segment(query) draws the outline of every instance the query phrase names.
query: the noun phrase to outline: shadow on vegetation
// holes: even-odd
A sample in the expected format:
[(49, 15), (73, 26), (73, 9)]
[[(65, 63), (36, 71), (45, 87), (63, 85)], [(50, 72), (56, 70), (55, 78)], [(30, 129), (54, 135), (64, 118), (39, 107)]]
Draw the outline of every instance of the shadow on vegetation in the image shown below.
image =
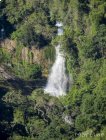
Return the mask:
[(9, 91), (8, 88), (2, 87), (0, 87), (0, 99)]
[(13, 129), (14, 132), (22, 136), (28, 136), (27, 132), (26, 131), (25, 126), (21, 124), (16, 124)]
[[(30, 95), (31, 92), (35, 89), (39, 88), (43, 88), (46, 84), (47, 79), (45, 78), (38, 79), (34, 80), (25, 80), (17, 78), (15, 79), (10, 79), (2, 81), (0, 81), (0, 84), (6, 86), (7, 88), (2, 89), (2, 93), (3, 91), (5, 94), (5, 90), (9, 90), (7, 89), (10, 88), (10, 87), (16, 90), (21, 90), (24, 96), (25, 95)], [(1, 92), (1, 88), (0, 90)]]
[(0, 140), (7, 140), (7, 139), (10, 135), (11, 129), (11, 125), (10, 124), (13, 120), (13, 107), (9, 106), (9, 105), (2, 101), (2, 97), (8, 92), (8, 89), (4, 87), (0, 87)]
[(1, 80), (0, 83), (0, 140), (7, 140), (10, 135), (11, 134), (12, 134), (14, 128), (14, 132), (23, 136), (24, 134), (26, 137), (27, 133), (25, 129), (25, 126), (21, 125), (22, 124), (17, 124), (14, 126), (12, 126), (13, 118), (14, 120), (13, 111), (13, 106), (10, 105), (6, 103), (2, 100), (2, 97), (8, 92), (10, 88), (13, 88), (15, 90), (21, 90), (23, 95), (27, 95), (31, 94), (32, 91), (37, 88), (43, 88), (45, 86), (46, 82), (46, 78), (44, 78), (33, 80), (29, 80), (29, 81), (17, 78), (15, 79)]

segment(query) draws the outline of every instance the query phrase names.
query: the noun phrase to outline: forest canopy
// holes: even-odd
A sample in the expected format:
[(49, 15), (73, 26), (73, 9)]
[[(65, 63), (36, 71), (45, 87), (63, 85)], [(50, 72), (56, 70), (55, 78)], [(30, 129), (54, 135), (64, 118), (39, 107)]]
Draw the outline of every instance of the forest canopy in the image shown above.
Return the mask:
[[(82, 135), (87, 132), (88, 137), (87, 140), (105, 140), (106, 136), (106, 0), (1, 0), (0, 3), (0, 68), (6, 69), (7, 73), (14, 75), (15, 78), (11, 79), (4, 79), (0, 75), (0, 139), (7, 140), (70, 140), (74, 139), (79, 140), (83, 140)], [(47, 80), (48, 74), (55, 58), (55, 51), (54, 47), (61, 39), (62, 49), (65, 54), (66, 64), (66, 70), (73, 78), (73, 84), (68, 92), (66, 96), (58, 98), (50, 96), (47, 94), (45, 95), (42, 88)], [(64, 35), (60, 38), (56, 36), (57, 32), (56, 21), (61, 21), (63, 24)], [(15, 47), (12, 52), (5, 51), (5, 46), (10, 44), (5, 42), (7, 39), (16, 43)], [(24, 60), (21, 59), (22, 50), (26, 50), (28, 53), (28, 57)], [(65, 122), (63, 118), (64, 115), (71, 117), (72, 123), (70, 124)], [(34, 57), (34, 52), (38, 57), (35, 61), (31, 61)], [(95, 136), (98, 134), (103, 134), (98, 136)], [(4, 42), (4, 47), (1, 46)], [(92, 136), (89, 136), (90, 132)]]

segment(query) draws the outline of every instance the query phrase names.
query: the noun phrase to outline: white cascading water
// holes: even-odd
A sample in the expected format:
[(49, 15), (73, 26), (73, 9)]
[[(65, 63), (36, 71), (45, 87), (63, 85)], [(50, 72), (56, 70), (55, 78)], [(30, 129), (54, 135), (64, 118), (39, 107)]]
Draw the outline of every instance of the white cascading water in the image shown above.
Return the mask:
[[(59, 96), (66, 95), (67, 88), (69, 79), (67, 75), (66, 74), (65, 62), (65, 58), (63, 52), (61, 50), (61, 46), (60, 44), (55, 47), (56, 51), (56, 59), (54, 64), (51, 70), (51, 72), (49, 76), (47, 84), (44, 90), (46, 94), (47, 93), (48, 93), (53, 96), (57, 96), (57, 97)], [(62, 23), (57, 23), (56, 26), (58, 26), (58, 35), (63, 35), (63, 29), (59, 27), (63, 26), (62, 25)]]

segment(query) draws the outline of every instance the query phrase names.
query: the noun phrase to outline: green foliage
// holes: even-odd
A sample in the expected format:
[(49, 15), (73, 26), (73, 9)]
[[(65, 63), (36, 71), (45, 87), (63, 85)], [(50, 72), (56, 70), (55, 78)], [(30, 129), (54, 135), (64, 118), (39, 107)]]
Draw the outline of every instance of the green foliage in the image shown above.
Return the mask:
[(44, 48), (44, 53), (43, 51), (44, 59), (52, 61), (54, 61), (55, 55), (55, 50), (53, 46), (49, 46), (48, 48), (48, 46)]
[(90, 127), (96, 123), (92, 121), (91, 120), (91, 116), (89, 115), (81, 115), (77, 116), (77, 117), (75, 121), (75, 126), (78, 130), (83, 131), (85, 131)]
[[(67, 61), (66, 62), (68, 72), (73, 75), (74, 83), (71, 89), (66, 97), (63, 102), (66, 106), (67, 105), (71, 106), (70, 112), (71, 111), (76, 114), (75, 119), (75, 128), (80, 131), (84, 131), (90, 129), (88, 128), (92, 128), (98, 130), (104, 125), (106, 117), (105, 114), (104, 109), (106, 106), (105, 102), (106, 100), (105, 94), (106, 90), (106, 83), (105, 79), (106, 71), (105, 57), (106, 53), (105, 29), (106, 22), (105, 21), (105, 15), (106, 11), (105, 8), (106, 4), (105, 1), (99, 1), (101, 0), (96, 1), (92, 0), (93, 1), (86, 1), (80, 0), (72, 3), (70, 13), (67, 19), (67, 23), (65, 27), (66, 27), (64, 34), (63, 43), (64, 43), (63, 47), (66, 54)], [(76, 106), (78, 109), (78, 113), (76, 113)], [(73, 7), (77, 10), (73, 11), (72, 11)], [(70, 19), (71, 23), (69, 25)], [(73, 16), (73, 19), (70, 18)]]
[(12, 59), (11, 58), (12, 55), (8, 53), (5, 49), (1, 48), (0, 49), (0, 63), (5, 63), (6, 64), (11, 63)]
[[(40, 89), (36, 89), (38, 90), (35, 90), (29, 95), (27, 97), (22, 94), (22, 92), (11, 91), (6, 93), (6, 95), (1, 99), (7, 104), (12, 106), (13, 112), (10, 112), (13, 114), (12, 118), (9, 123), (11, 124), (11, 127), (7, 127), (7, 128), (9, 132), (9, 137), (11, 134), (10, 140), (17, 139), (27, 139), (31, 140), (36, 139), (40, 140), (50, 139), (68, 139), (72, 138), (75, 135), (70, 133), (70, 127), (68, 124), (64, 123), (64, 121), (62, 118), (63, 109), (63, 105), (61, 103), (57, 98), (44, 94), (42, 90)], [(7, 122), (7, 118), (5, 121)]]
[[(17, 1), (13, 1), (7, 0), (6, 3), (6, 7), (4, 12), (6, 15), (9, 22), (15, 25), (16, 29), (16, 31), (12, 34), (12, 38), (17, 40), (18, 41), (22, 43), (26, 46), (29, 46), (34, 45), (37, 47), (41, 47), (46, 45), (49, 44), (49, 43), (52, 38), (53, 34), (55, 30), (56, 29), (52, 27), (53, 23), (51, 23), (49, 16), (49, 7), (47, 6), (48, 0), (46, 0), (39, 2), (37, 0), (33, 0), (30, 2), (26, 0), (24, 1), (19, 0)], [(17, 7), (17, 11), (16, 9)]]
[(28, 78), (32, 79), (41, 78), (42, 74), (42, 69), (40, 65), (36, 64), (35, 65), (27, 63), (28, 62), (17, 62), (19, 63), (14, 63), (13, 66), (13, 70), (16, 75), (21, 78), (22, 77), (25, 79), (30, 79)]

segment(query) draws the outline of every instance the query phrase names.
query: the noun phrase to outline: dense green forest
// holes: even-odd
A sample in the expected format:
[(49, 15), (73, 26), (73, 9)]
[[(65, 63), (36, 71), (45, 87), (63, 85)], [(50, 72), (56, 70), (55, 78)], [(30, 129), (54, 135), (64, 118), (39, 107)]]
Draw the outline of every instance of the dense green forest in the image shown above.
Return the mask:
[[(0, 3), (0, 140), (75, 140), (106, 140), (106, 0), (1, 0)], [(55, 59), (55, 51), (54, 47), (61, 39), (62, 49), (64, 51), (66, 60), (66, 70), (73, 79), (73, 83), (66, 96), (57, 98), (44, 93), (43, 88), (47, 80), (49, 71)], [(64, 35), (60, 38), (56, 35), (57, 33), (56, 21), (61, 21), (64, 26)], [(64, 115), (71, 116), (72, 123), (65, 122), (63, 117)], [(27, 53), (26, 59), (21, 59), (24, 57), (23, 50)], [(34, 59), (34, 53), (36, 54), (36, 59)]]

